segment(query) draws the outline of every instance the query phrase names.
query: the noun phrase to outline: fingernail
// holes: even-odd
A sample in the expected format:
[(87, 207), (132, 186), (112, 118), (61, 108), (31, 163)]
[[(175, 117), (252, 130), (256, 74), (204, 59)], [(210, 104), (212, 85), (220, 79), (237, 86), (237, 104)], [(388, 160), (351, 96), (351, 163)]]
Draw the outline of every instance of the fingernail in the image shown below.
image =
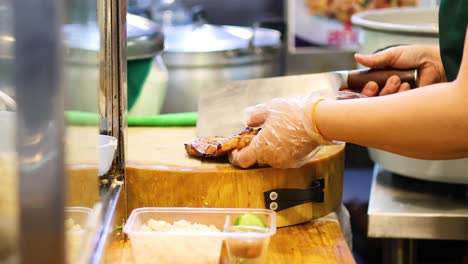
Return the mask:
[(405, 82), (401, 84), (401, 86), (400, 90), (402, 91), (406, 91), (411, 89), (411, 85), (410, 87), (409, 83)]
[(399, 85), (400, 85), (401, 81), (399, 77), (395, 76), (392, 76), (394, 77), (390, 77), (392, 78), (391, 83), (396, 86)]

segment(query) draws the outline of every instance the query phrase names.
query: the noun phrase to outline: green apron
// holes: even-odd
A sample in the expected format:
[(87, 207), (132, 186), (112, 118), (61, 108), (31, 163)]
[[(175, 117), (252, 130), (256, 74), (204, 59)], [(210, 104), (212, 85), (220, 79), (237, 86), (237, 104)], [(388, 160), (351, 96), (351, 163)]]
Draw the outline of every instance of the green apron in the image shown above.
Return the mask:
[(442, 0), (440, 4), (439, 15), (439, 39), (441, 56), (445, 71), (448, 81), (453, 81), (457, 76), (461, 63), (462, 55), (463, 53), (464, 41), (468, 23), (468, 0)]
[(148, 59), (128, 60), (127, 63), (127, 87), (128, 87), (127, 91), (128, 111), (130, 111), (136, 102), (150, 73), (152, 65), (153, 59), (152, 57)]

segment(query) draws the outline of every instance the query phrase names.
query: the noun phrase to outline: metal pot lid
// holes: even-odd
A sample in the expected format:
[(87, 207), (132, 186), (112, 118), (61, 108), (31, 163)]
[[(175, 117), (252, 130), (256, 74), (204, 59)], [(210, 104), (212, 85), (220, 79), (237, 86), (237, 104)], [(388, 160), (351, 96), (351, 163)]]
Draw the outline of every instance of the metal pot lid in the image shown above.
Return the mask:
[(438, 8), (429, 8), (408, 7), (404, 8), (390, 8), (366, 11), (355, 14), (350, 18), (353, 24), (363, 28), (379, 31), (414, 34), (424, 34), (438, 36)]
[(169, 27), (164, 28), (164, 33), (167, 46), (167, 52), (208, 52), (225, 51), (251, 48), (252, 46), (256, 48), (271, 47), (278, 47), (280, 44), (280, 32), (276, 30), (263, 28), (254, 27), (250, 28), (246, 27), (230, 26), (221, 26), (206, 24), (199, 25), (194, 24)]
[[(127, 14), (127, 60), (137, 59), (150, 58), (160, 53), (164, 50), (164, 38), (161, 30), (155, 23), (145, 18), (130, 14)], [(70, 24), (64, 25), (64, 34), (65, 48), (67, 52), (67, 59), (73, 59), (73, 54), (77, 54), (77, 56), (85, 56), (84, 58), (76, 58), (77, 60), (84, 61), (88, 61), (97, 54), (100, 47), (100, 37), (99, 30), (96, 24), (92, 25)], [(83, 54), (89, 54), (90, 58)]]
[(152, 57), (160, 53), (164, 50), (164, 39), (162, 31), (158, 25), (150, 20), (142, 17), (130, 14), (127, 14), (127, 58), (132, 59), (147, 58)]

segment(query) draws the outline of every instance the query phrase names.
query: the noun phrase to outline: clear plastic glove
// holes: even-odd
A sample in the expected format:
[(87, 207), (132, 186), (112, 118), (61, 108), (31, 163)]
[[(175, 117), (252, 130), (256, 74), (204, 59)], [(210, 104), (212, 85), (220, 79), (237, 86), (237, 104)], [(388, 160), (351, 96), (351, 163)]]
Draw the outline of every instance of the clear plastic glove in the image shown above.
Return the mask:
[(276, 168), (297, 168), (302, 166), (310, 160), (319, 150), (321, 146), (333, 143), (325, 138), (315, 131), (312, 116), (312, 106), (320, 99), (336, 99), (337, 95), (329, 92), (322, 91), (316, 92), (307, 97), (281, 98), (274, 99), (267, 103), (248, 108), (246, 110), (245, 122), (247, 126), (256, 127), (263, 127), (258, 135), (254, 137), (250, 144), (246, 147), (232, 152), (230, 156), (230, 161), (235, 165), (243, 168), (247, 168), (256, 164), (260, 165), (269, 165)]

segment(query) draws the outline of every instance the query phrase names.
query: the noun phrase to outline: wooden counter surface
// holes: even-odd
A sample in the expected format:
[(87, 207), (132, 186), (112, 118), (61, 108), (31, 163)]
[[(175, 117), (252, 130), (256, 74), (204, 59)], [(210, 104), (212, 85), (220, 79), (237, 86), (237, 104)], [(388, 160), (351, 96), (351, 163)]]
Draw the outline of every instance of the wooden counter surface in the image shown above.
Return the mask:
[(311, 222), (302, 224), (278, 229), (276, 235), (272, 237), (267, 260), (268, 263), (319, 263), (338, 263), (342, 264), (349, 263), (356, 263), (344, 237), (338, 222), (332, 221), (313, 221)]
[[(290, 264), (325, 264), (335, 264), (352, 264), (356, 263), (351, 251), (346, 242), (338, 222), (334, 221), (321, 221), (319, 220), (293, 226), (279, 228), (276, 233), (271, 239), (266, 263), (279, 264), (285, 263)], [(115, 260), (110, 262), (110, 264), (134, 264), (130, 243), (122, 241), (113, 245)]]

